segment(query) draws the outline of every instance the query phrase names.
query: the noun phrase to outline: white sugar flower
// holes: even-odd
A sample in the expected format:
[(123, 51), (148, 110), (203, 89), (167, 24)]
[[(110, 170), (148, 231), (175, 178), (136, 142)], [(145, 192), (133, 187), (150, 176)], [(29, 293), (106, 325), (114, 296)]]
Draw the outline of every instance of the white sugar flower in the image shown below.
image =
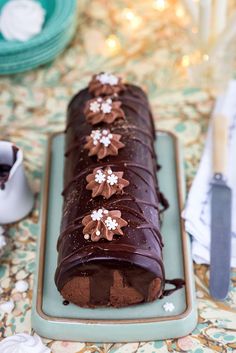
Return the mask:
[(172, 312), (175, 308), (174, 304), (171, 302), (167, 302), (163, 304), (163, 307), (166, 312)]
[(110, 218), (112, 217), (107, 217), (107, 219), (105, 221), (106, 227), (107, 225), (108, 230), (115, 230), (118, 226), (118, 224), (115, 219)]
[(94, 210), (91, 215), (92, 220), (95, 221), (100, 221), (102, 219), (103, 215), (103, 209), (98, 209), (100, 210)]
[(100, 130), (92, 130), (91, 134), (90, 135), (94, 141), (99, 140), (101, 138), (101, 134)]
[(107, 84), (107, 82), (109, 78), (108, 79), (108, 75), (107, 73), (103, 73), (98, 75), (97, 74), (96, 78), (99, 82), (100, 80), (100, 83), (105, 84)]
[(100, 184), (102, 184), (106, 179), (106, 177), (104, 173), (103, 174), (101, 170), (98, 170), (95, 176), (95, 181)]
[(117, 184), (118, 180), (118, 177), (114, 174), (110, 174), (112, 175), (108, 175), (107, 178), (107, 183), (111, 185), (111, 186), (115, 184)]
[(101, 74), (96, 76), (97, 80), (99, 80), (102, 84), (117, 85), (118, 83), (118, 78), (114, 75), (107, 73), (103, 73)]
[(106, 114), (111, 113), (112, 109), (111, 103), (110, 105), (108, 102), (104, 102), (103, 104), (102, 102), (101, 109), (104, 114)]
[(109, 137), (108, 136), (104, 136), (100, 139), (100, 143), (101, 143), (106, 147), (108, 147), (111, 143), (111, 141)]
[(91, 112), (96, 113), (100, 111), (100, 103), (98, 103), (98, 99), (97, 101), (91, 102), (89, 107), (90, 111), (93, 111)]

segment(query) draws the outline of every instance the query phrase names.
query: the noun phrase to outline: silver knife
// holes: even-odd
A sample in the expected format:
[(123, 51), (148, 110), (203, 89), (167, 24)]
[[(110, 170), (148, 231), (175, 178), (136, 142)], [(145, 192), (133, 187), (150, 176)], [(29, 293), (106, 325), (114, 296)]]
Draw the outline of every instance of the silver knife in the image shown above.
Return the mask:
[(231, 236), (232, 232), (231, 228), (232, 220), (232, 192), (230, 187), (226, 183), (226, 178), (225, 178), (227, 163), (228, 131), (228, 118), (222, 115), (218, 115), (213, 118), (213, 176), (211, 194), (211, 236), (210, 259), (210, 292), (211, 296), (218, 300), (224, 300), (227, 296), (229, 290), (230, 282), (231, 244)]

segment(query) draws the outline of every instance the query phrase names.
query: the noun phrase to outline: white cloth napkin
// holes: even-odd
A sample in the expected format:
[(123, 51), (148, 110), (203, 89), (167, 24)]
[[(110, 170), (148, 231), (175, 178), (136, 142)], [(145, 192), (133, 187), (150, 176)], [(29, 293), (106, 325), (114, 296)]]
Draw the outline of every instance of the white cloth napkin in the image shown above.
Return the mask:
[[(188, 196), (187, 201), (183, 215), (185, 222), (186, 231), (192, 236), (192, 255), (195, 262), (199, 264), (202, 263), (209, 264), (210, 258), (210, 204), (211, 190), (212, 168), (212, 128), (210, 123), (208, 131), (206, 143), (198, 171), (194, 180)], [(213, 119), (215, 113), (220, 113), (226, 116), (230, 119), (229, 132), (228, 159), (228, 169), (226, 175), (228, 185), (232, 188), (233, 196), (232, 221), (232, 251), (231, 266), (236, 268), (236, 81), (232, 80), (229, 84), (225, 94), (219, 97), (216, 104), (212, 118)]]

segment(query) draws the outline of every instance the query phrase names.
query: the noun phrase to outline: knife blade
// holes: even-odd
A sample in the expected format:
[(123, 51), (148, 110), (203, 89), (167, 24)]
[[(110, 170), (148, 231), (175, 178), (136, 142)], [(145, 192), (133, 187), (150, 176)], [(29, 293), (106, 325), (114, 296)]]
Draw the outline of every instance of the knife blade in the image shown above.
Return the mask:
[(211, 188), (211, 235), (210, 258), (210, 293), (216, 300), (224, 300), (227, 296), (230, 284), (230, 273), (231, 251), (231, 241), (232, 205), (232, 189), (227, 185), (225, 176), (226, 172), (227, 162), (228, 130), (228, 117), (218, 115), (213, 118), (213, 171), (214, 173)]

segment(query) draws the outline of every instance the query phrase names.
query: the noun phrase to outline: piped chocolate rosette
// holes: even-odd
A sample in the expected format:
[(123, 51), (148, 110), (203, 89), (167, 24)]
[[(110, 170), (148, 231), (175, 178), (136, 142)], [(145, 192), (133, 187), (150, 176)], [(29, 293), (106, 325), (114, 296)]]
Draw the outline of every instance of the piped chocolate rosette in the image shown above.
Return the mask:
[(125, 119), (124, 111), (122, 110), (121, 106), (121, 102), (118, 100), (113, 99), (110, 97), (104, 98), (100, 97), (87, 101), (84, 113), (86, 117), (87, 122), (93, 125), (94, 125), (98, 124), (102, 122), (110, 124), (114, 122), (117, 119), (121, 119), (119, 118)]
[(112, 74), (103, 72), (101, 73), (93, 76), (91, 81), (90, 81), (88, 89), (91, 94), (96, 97), (99, 96), (107, 96), (111, 95), (118, 94), (126, 89), (125, 85), (122, 83), (122, 79)]
[[(58, 265), (55, 277), (57, 288), (65, 299), (83, 307), (113, 306), (118, 307), (152, 301), (164, 295), (165, 276), (162, 255), (163, 242), (160, 232), (160, 211), (163, 205), (167, 206), (167, 202), (159, 190), (156, 174), (157, 166), (154, 146), (155, 132), (152, 116), (146, 95), (139, 87), (123, 83), (120, 78), (112, 74), (102, 73), (93, 76), (88, 88), (81, 91), (72, 99), (68, 108), (66, 134), (64, 184), (64, 200), (61, 233), (58, 240)], [(183, 286), (183, 281), (179, 280), (174, 283), (175, 289)]]
[(111, 155), (112, 156), (118, 155), (118, 153), (119, 149), (124, 147), (124, 144), (120, 141), (121, 137), (121, 135), (117, 134), (113, 134), (107, 129), (103, 129), (99, 130), (92, 130), (91, 134), (90, 135), (86, 137), (86, 143), (84, 146), (84, 148), (89, 150), (88, 155), (92, 156), (96, 155), (98, 159), (102, 159), (106, 157)]
[(109, 240), (109, 241), (113, 240), (114, 235), (124, 235), (124, 234), (121, 228), (127, 226), (127, 222), (121, 218), (121, 212), (118, 210), (109, 210), (102, 208), (97, 210), (93, 210), (91, 214), (84, 217), (82, 223), (84, 226), (83, 233), (86, 240), (90, 239), (96, 242), (103, 238)]

